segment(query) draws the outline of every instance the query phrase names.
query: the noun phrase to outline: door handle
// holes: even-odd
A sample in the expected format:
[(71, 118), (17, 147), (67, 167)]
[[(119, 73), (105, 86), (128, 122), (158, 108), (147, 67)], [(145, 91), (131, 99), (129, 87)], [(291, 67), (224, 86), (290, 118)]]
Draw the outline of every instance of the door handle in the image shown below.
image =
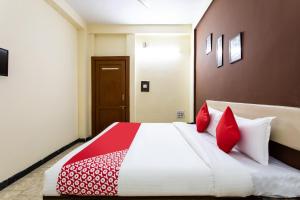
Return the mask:
[(127, 106), (120, 106), (121, 109), (123, 109), (127, 108)]
[(119, 70), (119, 68), (117, 67), (113, 67), (109, 68), (100, 68), (103, 70)]

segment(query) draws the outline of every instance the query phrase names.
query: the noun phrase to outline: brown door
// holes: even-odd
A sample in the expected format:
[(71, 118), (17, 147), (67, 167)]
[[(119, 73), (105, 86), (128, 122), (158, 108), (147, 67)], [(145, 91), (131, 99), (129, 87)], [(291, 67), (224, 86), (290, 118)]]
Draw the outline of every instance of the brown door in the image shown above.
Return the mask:
[(129, 121), (129, 57), (92, 57), (92, 130), (93, 137), (98, 134), (108, 126), (114, 122), (120, 122)]

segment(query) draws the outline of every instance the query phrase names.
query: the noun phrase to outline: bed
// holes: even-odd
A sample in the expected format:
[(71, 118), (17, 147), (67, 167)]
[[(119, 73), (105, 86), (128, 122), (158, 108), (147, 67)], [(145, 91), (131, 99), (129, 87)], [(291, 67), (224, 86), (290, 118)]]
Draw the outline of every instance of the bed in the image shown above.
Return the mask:
[[(195, 125), (178, 122), (172, 123), (141, 123), (124, 155), (118, 174), (118, 183), (115, 194), (108, 198), (165, 198), (169, 199), (179, 197), (199, 199), (203, 198), (224, 197), (255, 197), (300, 197), (300, 171), (285, 164), (271, 156), (267, 166), (259, 164), (235, 149), (229, 155), (221, 151), (216, 147), (216, 141), (214, 137), (206, 133), (202, 134), (197, 133)], [(209, 105), (219, 110), (229, 105), (241, 116), (249, 117), (268, 116), (279, 116), (272, 126), (272, 140), (299, 151), (299, 133), (300, 128), (297, 122), (300, 115), (299, 109), (276, 106), (272, 107), (263, 105), (243, 104), (224, 102), (208, 101)], [(119, 123), (114, 123), (101, 133), (90, 141), (82, 145), (71, 152), (45, 172), (45, 178), (43, 194), (45, 199), (75, 199), (77, 195), (62, 195), (57, 188), (58, 180), (66, 163), (70, 161), (84, 150), (113, 130)], [(89, 195), (84, 196), (77, 199), (92, 198), (95, 194)]]

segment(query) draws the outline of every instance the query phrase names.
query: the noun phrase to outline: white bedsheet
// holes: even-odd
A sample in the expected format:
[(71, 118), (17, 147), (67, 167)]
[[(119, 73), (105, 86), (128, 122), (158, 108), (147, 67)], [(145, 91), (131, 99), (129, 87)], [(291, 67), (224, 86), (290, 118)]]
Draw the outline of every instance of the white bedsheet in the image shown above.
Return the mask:
[[(271, 158), (269, 166), (262, 166), (239, 152), (235, 151), (229, 155), (219, 151), (216, 147), (215, 142), (215, 138), (207, 134), (198, 134), (194, 126), (182, 123), (147, 124), (143, 123), (140, 128), (122, 164), (119, 177), (119, 182), (118, 195), (123, 196), (133, 196), (196, 195), (231, 196), (263, 195), (266, 196), (284, 196), (289, 197), (300, 196), (300, 172), (287, 166)], [(56, 196), (60, 195), (56, 191), (57, 178), (61, 168), (70, 158), (101, 136), (101, 135), (75, 149), (45, 172), (44, 193), (45, 196)], [(113, 126), (114, 124), (101, 133), (102, 134)]]
[[(252, 195), (258, 196), (275, 197), (300, 197), (300, 171), (285, 164), (270, 156), (269, 165), (265, 166), (258, 163), (244, 154), (235, 149), (229, 154), (229, 155), (241, 164), (245, 166), (249, 171), (251, 175), (252, 180), (254, 189)], [(216, 146), (216, 138), (206, 133), (202, 134), (197, 133), (195, 125), (185, 124), (179, 124), (187, 131), (185, 132), (197, 137), (198, 142), (204, 140), (213, 145)]]
[(193, 151), (193, 150), (171, 123), (143, 123), (140, 128), (122, 164), (120, 171), (118, 187), (118, 195), (123, 196), (165, 196), (188, 195), (213, 195), (213, 177), (210, 169)]
[(207, 164), (211, 170), (212, 175), (213, 173), (214, 184), (213, 189), (214, 187), (213, 195), (216, 196), (250, 196), (253, 192), (253, 186), (250, 171), (230, 156), (222, 151), (213, 144), (207, 141), (203, 135), (196, 132), (196, 129), (192, 129), (185, 123), (180, 122), (174, 123), (174, 125), (186, 140), (193, 149), (196, 154)]
[[(118, 196), (149, 196), (158, 195), (162, 196), (167, 195), (203, 195), (212, 194), (213, 188), (213, 183), (211, 171), (193, 151), (173, 125), (169, 123), (159, 124), (160, 123), (151, 124), (143, 123), (140, 127), (122, 164), (120, 171), (118, 187)], [(44, 179), (44, 185), (43, 194), (46, 196), (59, 196), (56, 190), (57, 178), (61, 168), (68, 160), (99, 137), (100, 135), (72, 151), (52, 167), (45, 172)], [(101, 133), (102, 134), (111, 128), (113, 124)]]

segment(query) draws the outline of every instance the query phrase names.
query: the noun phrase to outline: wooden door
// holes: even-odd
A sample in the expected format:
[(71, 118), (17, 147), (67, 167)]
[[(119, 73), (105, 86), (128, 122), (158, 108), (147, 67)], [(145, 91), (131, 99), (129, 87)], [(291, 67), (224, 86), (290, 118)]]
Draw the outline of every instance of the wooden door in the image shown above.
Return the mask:
[(120, 122), (129, 121), (129, 57), (92, 57), (92, 131), (93, 137), (99, 133), (107, 127), (114, 122)]

